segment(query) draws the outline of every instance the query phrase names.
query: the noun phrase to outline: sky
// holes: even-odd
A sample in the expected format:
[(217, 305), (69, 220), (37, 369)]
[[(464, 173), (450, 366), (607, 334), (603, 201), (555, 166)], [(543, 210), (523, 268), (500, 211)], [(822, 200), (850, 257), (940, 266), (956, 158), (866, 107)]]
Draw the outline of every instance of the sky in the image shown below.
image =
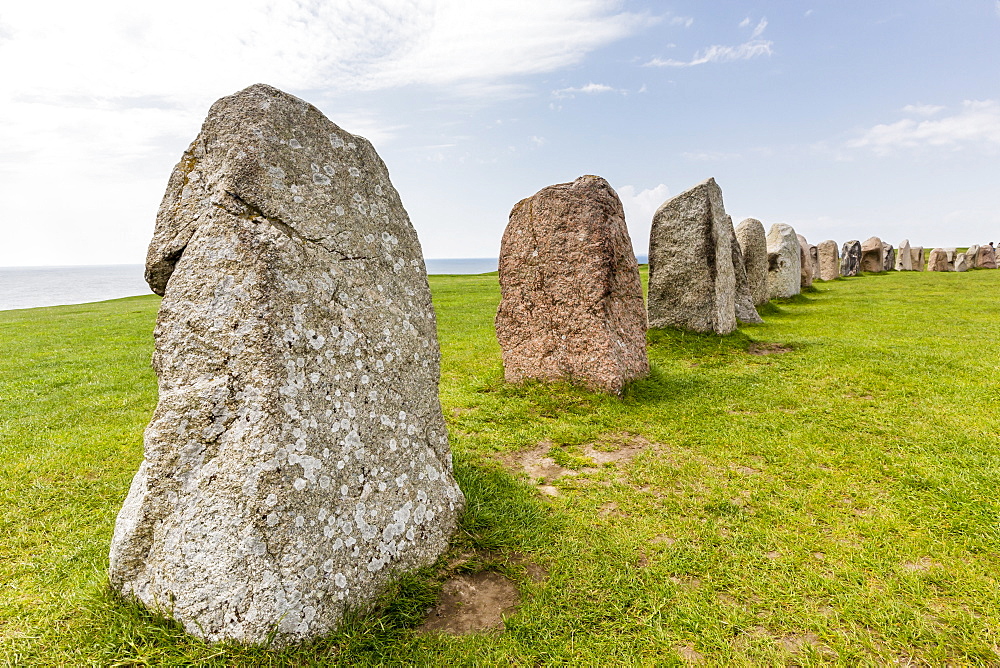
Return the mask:
[(489, 0), (172, 0), (168, 3), (107, 0), (32, 2), (19, 0), (0, 6), (0, 266), (143, 263), (166, 180), (216, 99), (262, 81), (312, 102), (343, 129), (371, 139), (389, 170), (429, 258), (495, 257), (512, 205), (549, 185), (592, 173), (608, 179), (622, 199), (635, 252), (646, 253), (651, 215), (661, 203), (710, 177), (716, 177), (735, 223), (747, 217), (790, 224), (811, 241), (880, 238), (933, 247), (1000, 241), (1000, 0)]

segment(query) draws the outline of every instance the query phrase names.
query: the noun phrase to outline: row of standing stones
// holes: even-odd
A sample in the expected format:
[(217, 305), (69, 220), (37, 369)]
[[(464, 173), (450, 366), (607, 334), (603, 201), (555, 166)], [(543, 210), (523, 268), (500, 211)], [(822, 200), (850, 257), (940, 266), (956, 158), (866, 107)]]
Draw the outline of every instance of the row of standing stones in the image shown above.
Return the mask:
[[(144, 435), (144, 457), (116, 521), (110, 552), (110, 583), (117, 592), (179, 622), (189, 633), (210, 641), (289, 644), (334, 630), (348, 609), (367, 607), (400, 572), (435, 563), (447, 548), (466, 501), (456, 482), (438, 391), (439, 355), (435, 317), (419, 242), (383, 162), (368, 141), (341, 130), (310, 103), (260, 83), (216, 102), (170, 177), (147, 256), (146, 280), (162, 299), (154, 332), (159, 401)], [(495, 321), (507, 380), (568, 380), (613, 393), (649, 373), (645, 333), (648, 326), (728, 334), (741, 322), (762, 322), (755, 308), (772, 298), (793, 296), (813, 279), (866, 270), (866, 248), (878, 249), (877, 272), (888, 267), (882, 242), (846, 243), (840, 269), (833, 241), (810, 247), (789, 225), (775, 224), (765, 236), (762, 223), (751, 218), (734, 227), (712, 178), (662, 204), (652, 220), (648, 310), (620, 199), (605, 179), (588, 176), (550, 187), (515, 205), (502, 241), (499, 268), (502, 297)]]

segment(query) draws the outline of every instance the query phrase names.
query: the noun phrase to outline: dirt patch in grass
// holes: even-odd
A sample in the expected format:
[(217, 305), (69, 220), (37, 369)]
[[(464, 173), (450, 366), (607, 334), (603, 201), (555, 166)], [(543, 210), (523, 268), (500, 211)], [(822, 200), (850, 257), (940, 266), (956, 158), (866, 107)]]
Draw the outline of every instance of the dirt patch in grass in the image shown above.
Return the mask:
[(424, 623), (417, 629), (421, 632), (435, 632), (456, 635), (504, 630), (504, 617), (514, 612), (520, 600), (519, 590), (509, 579), (495, 572), (484, 571), (477, 573), (456, 575), (445, 582), (439, 601), (430, 612)]
[(525, 473), (531, 480), (538, 483), (540, 492), (552, 496), (559, 496), (559, 490), (551, 484), (561, 477), (595, 473), (600, 469), (596, 467), (627, 465), (642, 451), (657, 446), (641, 436), (626, 434), (612, 434), (581, 446), (580, 451), (585, 460), (594, 465), (575, 468), (560, 465), (550, 454), (554, 444), (547, 440), (541, 442), (535, 447), (529, 450), (501, 455), (499, 460), (507, 470)]
[(577, 475), (576, 471), (561, 466), (552, 459), (548, 454), (552, 447), (551, 441), (543, 441), (533, 449), (520, 452), (506, 454), (499, 459), (508, 470), (521, 471), (534, 481), (541, 480), (552, 482), (565, 475)]
[(792, 352), (793, 348), (786, 345), (775, 343), (753, 342), (748, 345), (747, 352), (752, 355), (762, 356)]
[(689, 645), (674, 647), (675, 651), (684, 663), (688, 665), (704, 665), (706, 661), (704, 656)]
[(585, 455), (599, 465), (623, 463), (627, 464), (639, 454), (654, 445), (649, 441), (639, 435), (621, 434), (605, 440), (603, 439), (583, 446), (582, 450)]
[(915, 561), (902, 563), (902, 567), (906, 570), (912, 572), (924, 572), (940, 565), (928, 557), (923, 557)]

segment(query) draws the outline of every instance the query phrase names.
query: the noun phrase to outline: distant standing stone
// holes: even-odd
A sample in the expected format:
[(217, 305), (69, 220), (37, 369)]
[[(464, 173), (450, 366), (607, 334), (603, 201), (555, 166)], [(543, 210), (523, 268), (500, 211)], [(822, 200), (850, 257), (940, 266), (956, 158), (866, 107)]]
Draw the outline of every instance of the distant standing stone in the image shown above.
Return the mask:
[(159, 401), (145, 435), (144, 458), (117, 519), (110, 550), (110, 580), (114, 590), (178, 621), (190, 633), (210, 641), (296, 642), (330, 632), (348, 611), (369, 605), (402, 571), (433, 564), (446, 548), (465, 500), (453, 477), (447, 432), (438, 397), (439, 355), (434, 312), (418, 239), (381, 159), (367, 140), (344, 131), (307, 102), (260, 83), (216, 102), (170, 178), (147, 257), (147, 281), (162, 298), (156, 325), (153, 364), (159, 380)]
[(802, 235), (797, 233), (796, 237), (800, 245), (800, 288), (811, 287), (813, 275), (813, 271), (811, 255), (808, 240)]
[(956, 272), (964, 272), (971, 268), (966, 252), (960, 252), (955, 254), (955, 259), (953, 265), (952, 270)]
[(625, 221), (623, 207), (613, 188), (603, 178), (587, 175), (568, 183), (549, 186), (514, 206), (501, 242), (499, 275), (502, 297), (495, 323), (507, 382), (520, 382), (530, 378), (548, 381), (574, 381), (596, 390), (618, 393), (628, 381), (645, 376), (649, 371), (646, 349), (646, 314), (638, 269)]
[(748, 218), (740, 222), (735, 228), (735, 235), (741, 250), (753, 305), (758, 306), (766, 303), (769, 299), (767, 280), (768, 276), (767, 243), (763, 225), (758, 219)]
[(908, 240), (904, 239), (900, 244), (897, 250), (896, 263), (895, 269), (898, 271), (913, 271), (913, 266), (911, 252), (911, 248)]
[(837, 244), (832, 240), (826, 240), (821, 242), (816, 246), (817, 250), (817, 261), (819, 269), (819, 278), (824, 281), (834, 280), (840, 276), (840, 263)]
[(750, 324), (759, 324), (764, 322), (756, 310), (751, 293), (745, 267), (745, 263), (740, 246), (734, 234), (732, 240), (732, 255), (735, 278), (735, 289), (734, 304), (736, 317), (739, 322)]
[(976, 266), (980, 268), (989, 269), (998, 269), (995, 248), (989, 245), (982, 245), (979, 249), (976, 259)]
[(714, 332), (725, 336), (737, 328), (735, 307), (736, 277), (733, 267), (732, 248), (733, 229), (730, 217), (725, 212), (721, 190), (713, 178), (706, 181), (665, 202), (655, 213), (652, 221), (649, 250), (649, 282), (648, 297), (649, 323), (651, 327), (672, 327), (700, 332)]
[(883, 242), (877, 237), (871, 237), (861, 244), (861, 257), (860, 270), (864, 272), (877, 273), (884, 271), (884, 256), (885, 254)]
[(853, 277), (858, 275), (860, 271), (861, 261), (861, 246), (860, 241), (855, 240), (844, 242), (841, 253), (841, 258), (840, 275), (846, 277)]
[(800, 294), (802, 277), (801, 266), (802, 249), (794, 229), (789, 224), (777, 223), (771, 226), (766, 237), (769, 263), (768, 284), (771, 298), (785, 298)]
[(924, 271), (926, 262), (924, 247), (911, 246), (910, 251), (912, 269), (916, 271)]
[(928, 266), (928, 271), (932, 271), (945, 272), (952, 270), (947, 258), (947, 250), (940, 248), (935, 248), (929, 253)]
[(812, 279), (815, 280), (820, 278), (819, 265), (818, 246), (814, 244), (809, 244), (810, 261), (812, 269)]
[(978, 267), (977, 263), (980, 249), (981, 248), (978, 244), (973, 244), (965, 251), (966, 261), (968, 269), (973, 269)]
[(884, 272), (895, 271), (895, 252), (893, 246), (890, 244), (883, 242), (883, 257), (882, 268)]

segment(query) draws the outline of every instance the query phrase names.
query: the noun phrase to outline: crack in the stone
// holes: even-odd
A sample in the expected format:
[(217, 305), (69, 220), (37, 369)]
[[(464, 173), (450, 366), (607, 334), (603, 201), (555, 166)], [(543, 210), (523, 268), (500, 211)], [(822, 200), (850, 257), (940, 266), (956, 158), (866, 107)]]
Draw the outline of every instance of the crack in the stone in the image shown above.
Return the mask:
[(233, 215), (253, 220), (259, 219), (265, 221), (290, 238), (314, 245), (331, 254), (338, 256), (340, 261), (359, 260), (372, 260), (371, 256), (351, 256), (340, 251), (329, 248), (323, 243), (324, 239), (311, 238), (302, 234), (292, 226), (279, 218), (267, 214), (258, 207), (247, 201), (234, 192), (227, 190), (223, 192), (244, 210), (233, 211), (223, 203), (212, 203), (216, 206)]

